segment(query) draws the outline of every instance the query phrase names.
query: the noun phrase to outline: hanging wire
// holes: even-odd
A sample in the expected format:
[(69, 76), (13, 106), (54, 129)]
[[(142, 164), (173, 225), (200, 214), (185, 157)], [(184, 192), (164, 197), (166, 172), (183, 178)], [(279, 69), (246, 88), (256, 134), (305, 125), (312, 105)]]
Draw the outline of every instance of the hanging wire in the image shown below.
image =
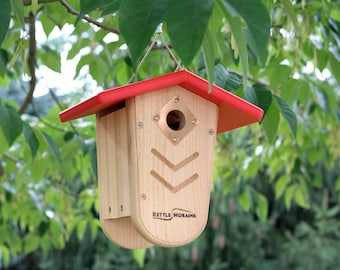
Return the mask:
[(171, 49), (168, 45), (164, 38), (162, 28), (163, 24), (161, 22), (157, 27), (155, 35), (145, 54), (137, 66), (134, 72), (128, 82), (128, 84), (132, 83), (132, 82), (134, 78), (138, 72), (140, 68), (151, 51), (154, 47), (157, 42), (158, 35), (159, 37), (160, 35), (161, 40), (164, 44), (166, 49), (170, 55), (171, 59), (176, 63), (176, 70), (180, 70), (182, 69), (182, 65), (181, 64), (174, 54)]
[(168, 44), (166, 42), (162, 33), (160, 35), (164, 44), (165, 44), (165, 46), (171, 57), (174, 61), (176, 64), (176, 70), (181, 70), (183, 68), (181, 64), (176, 57), (172, 51), (171, 48), (169, 48)]
[(157, 34), (156, 34), (150, 45), (145, 54), (137, 66), (136, 69), (129, 80), (128, 83), (129, 84), (131, 83), (139, 70), (141, 66), (147, 57), (149, 55), (157, 40)]

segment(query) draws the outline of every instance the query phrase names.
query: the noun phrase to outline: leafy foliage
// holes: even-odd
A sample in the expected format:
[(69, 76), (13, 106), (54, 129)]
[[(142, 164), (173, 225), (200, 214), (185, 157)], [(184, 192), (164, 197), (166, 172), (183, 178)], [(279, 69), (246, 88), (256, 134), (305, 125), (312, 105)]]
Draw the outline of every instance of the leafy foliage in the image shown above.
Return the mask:
[(246, 23), (247, 27), (245, 31), (247, 43), (262, 65), (265, 65), (267, 58), (267, 44), (269, 39), (270, 29), (270, 19), (269, 14), (267, 9), (260, 0), (253, 1), (251, 5), (245, 0), (237, 1), (239, 0), (230, 0), (228, 1), (224, 1), (224, 4), (232, 15), (233, 16), (239, 16)]
[[(340, 150), (338, 144), (340, 133), (339, 123), (340, 55), (340, 1), (294, 1), (244, 0), (188, 1), (166, 0), (157, 1), (113, 0), (90, 1), (66, 0), (55, 1), (47, 0), (1, 0), (0, 21), (0, 265), (4, 267), (19, 267), (23, 269), (109, 269), (116, 268), (137, 269), (143, 266), (148, 269), (242, 269), (336, 269), (340, 263), (337, 254), (339, 248)], [(176, 249), (153, 248), (140, 251), (127, 251), (108, 242), (100, 230), (98, 216), (97, 170), (94, 119), (86, 118), (66, 124), (61, 124), (58, 115), (60, 111), (99, 90), (128, 83), (134, 74), (136, 81), (175, 71), (179, 63), (208, 80), (262, 108), (265, 113), (261, 123), (220, 135), (217, 142), (209, 222), (204, 234), (190, 245)], [(163, 22), (162, 33), (154, 31)], [(51, 77), (59, 75), (56, 84)], [(149, 55), (140, 62), (148, 49)]]
[(158, 25), (161, 23), (165, 15), (168, 5), (168, 1), (151, 1), (153, 0), (144, 1), (132, 0), (122, 1), (119, 9), (120, 13), (119, 20), (119, 25), (128, 47), (132, 57), (135, 63), (140, 59), (143, 51), (147, 46)]
[(1, 21), (1, 25), (3, 25), (0, 29), (0, 46), (1, 44), (5, 38), (10, 21), (11, 9), (10, 0), (3, 0), (1, 2), (1, 6), (3, 7), (1, 10), (0, 17), (2, 18)]

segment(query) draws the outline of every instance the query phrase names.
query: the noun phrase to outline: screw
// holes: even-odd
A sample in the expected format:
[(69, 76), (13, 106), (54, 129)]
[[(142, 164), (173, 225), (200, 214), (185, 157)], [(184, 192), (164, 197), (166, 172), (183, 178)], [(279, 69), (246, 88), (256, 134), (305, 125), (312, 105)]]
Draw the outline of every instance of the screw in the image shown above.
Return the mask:
[(209, 135), (213, 135), (214, 134), (214, 130), (213, 129), (209, 129), (208, 132)]
[(197, 123), (197, 119), (192, 119), (191, 123), (194, 125), (198, 124)]
[(146, 193), (145, 195), (144, 193), (140, 195), (140, 197), (142, 200), (146, 200)]
[(137, 128), (141, 129), (142, 127), (143, 129), (143, 123), (141, 122), (137, 122)]
[(155, 121), (159, 121), (160, 118), (159, 115), (155, 115), (154, 118)]
[(172, 141), (176, 143), (177, 141), (178, 143), (178, 138), (177, 137), (173, 137)]
[(175, 97), (174, 99), (174, 103), (178, 103), (179, 101), (179, 97)]

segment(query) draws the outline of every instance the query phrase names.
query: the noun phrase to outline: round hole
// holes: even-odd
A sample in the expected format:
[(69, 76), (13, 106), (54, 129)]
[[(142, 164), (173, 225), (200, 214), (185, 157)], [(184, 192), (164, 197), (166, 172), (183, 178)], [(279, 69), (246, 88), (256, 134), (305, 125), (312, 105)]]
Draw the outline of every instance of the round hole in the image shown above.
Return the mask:
[(173, 110), (169, 112), (166, 119), (168, 127), (173, 130), (180, 130), (184, 127), (185, 123), (185, 116), (181, 111), (177, 110)]

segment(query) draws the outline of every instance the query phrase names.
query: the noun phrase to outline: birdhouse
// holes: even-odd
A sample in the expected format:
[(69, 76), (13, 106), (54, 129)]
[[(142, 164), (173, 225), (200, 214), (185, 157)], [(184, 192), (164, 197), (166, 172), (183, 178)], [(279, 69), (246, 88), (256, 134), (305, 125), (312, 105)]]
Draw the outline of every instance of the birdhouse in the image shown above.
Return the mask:
[(169, 247), (183, 245), (192, 241), (200, 235), (207, 223), (216, 133), (224, 132), (260, 121), (264, 112), (261, 109), (234, 95), (214, 85), (209, 92), (209, 82), (187, 71), (183, 70), (166, 75), (131, 84), (102, 92), (62, 112), (60, 117), (63, 122), (92, 114), (96, 115), (99, 203), (100, 207), (100, 220), (104, 232), (112, 241), (126, 248), (144, 248), (154, 245)]

